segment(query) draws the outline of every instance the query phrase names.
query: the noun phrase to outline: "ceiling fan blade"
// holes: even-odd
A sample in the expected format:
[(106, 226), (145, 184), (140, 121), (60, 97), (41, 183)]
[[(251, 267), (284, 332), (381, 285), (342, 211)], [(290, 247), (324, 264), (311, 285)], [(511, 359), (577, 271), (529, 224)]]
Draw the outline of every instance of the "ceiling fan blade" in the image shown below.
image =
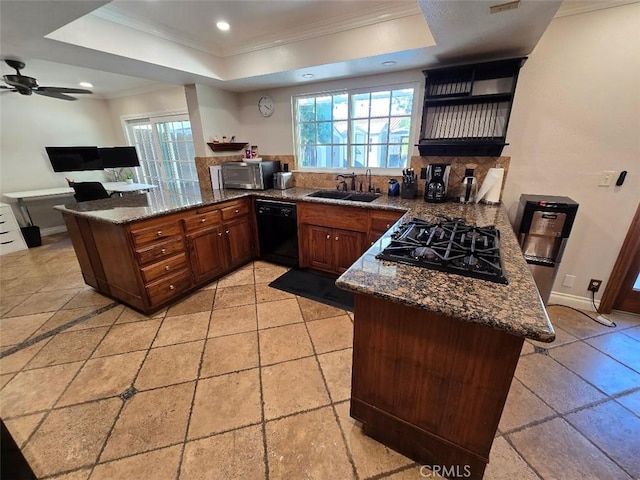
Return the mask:
[(68, 88), (62, 87), (55, 87), (41, 86), (37, 88), (38, 91), (42, 91), (54, 93), (62, 93), (85, 94), (92, 94), (93, 92), (89, 90), (85, 89)]
[(60, 99), (72, 101), (74, 101), (78, 99), (62, 93), (49, 91), (47, 90), (35, 90), (34, 88), (33, 92), (39, 95)]

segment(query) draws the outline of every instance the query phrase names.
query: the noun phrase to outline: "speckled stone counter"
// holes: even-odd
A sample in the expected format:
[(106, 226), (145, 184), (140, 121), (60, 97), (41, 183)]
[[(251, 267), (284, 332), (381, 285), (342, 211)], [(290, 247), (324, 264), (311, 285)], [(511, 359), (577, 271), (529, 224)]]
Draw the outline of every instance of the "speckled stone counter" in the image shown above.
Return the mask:
[(182, 196), (171, 192), (155, 191), (142, 194), (55, 207), (60, 211), (104, 222), (122, 224), (235, 199), (249, 195), (283, 201), (306, 201), (367, 209), (374, 208), (407, 211), (400, 222), (416, 217), (434, 221), (436, 215), (464, 218), (466, 222), (481, 226), (494, 225), (501, 231), (501, 256), (508, 285), (500, 284), (403, 264), (379, 260), (374, 257), (389, 243), (391, 230), (377, 242), (337, 280), (336, 285), (343, 289), (450, 316), (465, 321), (481, 324), (519, 336), (546, 342), (554, 341), (555, 334), (505, 212), (501, 206), (467, 205), (456, 203), (430, 204), (420, 198), (409, 200), (384, 195), (370, 203), (313, 198), (306, 196), (317, 189), (305, 188), (294, 188), (286, 190), (251, 191), (235, 190), (216, 190), (205, 196)]

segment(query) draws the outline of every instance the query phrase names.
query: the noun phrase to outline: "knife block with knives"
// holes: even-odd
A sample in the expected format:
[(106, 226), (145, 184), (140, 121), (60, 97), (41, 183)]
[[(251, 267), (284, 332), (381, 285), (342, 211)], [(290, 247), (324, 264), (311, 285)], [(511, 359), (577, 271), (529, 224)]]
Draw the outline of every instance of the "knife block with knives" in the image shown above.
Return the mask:
[(418, 194), (417, 176), (412, 168), (402, 170), (403, 171), (401, 189), (401, 198), (408, 199), (412, 199), (417, 198)]

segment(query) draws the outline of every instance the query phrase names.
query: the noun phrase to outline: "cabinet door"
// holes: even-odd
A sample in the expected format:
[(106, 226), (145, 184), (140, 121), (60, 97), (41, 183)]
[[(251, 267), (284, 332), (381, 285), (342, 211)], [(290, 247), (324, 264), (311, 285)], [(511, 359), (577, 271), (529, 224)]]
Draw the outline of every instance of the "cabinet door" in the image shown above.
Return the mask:
[(251, 229), (249, 219), (245, 218), (238, 222), (224, 224), (224, 232), (228, 242), (229, 262), (230, 267), (244, 263), (250, 260), (254, 257), (254, 244), (251, 233)]
[(361, 256), (365, 249), (365, 242), (366, 236), (364, 233), (337, 229), (333, 229), (333, 259), (334, 271), (337, 273), (343, 273), (347, 269)]
[(198, 283), (222, 274), (226, 269), (223, 232), (221, 227), (215, 227), (187, 235), (187, 245), (192, 270), (195, 282)]
[(333, 242), (332, 229), (325, 227), (305, 224), (301, 226), (301, 235), (302, 243), (300, 247), (302, 259), (301, 266), (313, 268), (330, 272), (333, 272), (333, 263), (332, 252)]

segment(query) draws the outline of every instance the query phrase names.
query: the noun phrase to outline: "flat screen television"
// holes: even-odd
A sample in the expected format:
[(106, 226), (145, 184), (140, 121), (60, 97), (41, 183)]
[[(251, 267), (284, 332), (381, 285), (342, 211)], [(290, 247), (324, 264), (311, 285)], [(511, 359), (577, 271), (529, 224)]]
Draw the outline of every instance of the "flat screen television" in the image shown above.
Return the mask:
[(89, 170), (102, 170), (103, 166), (100, 157), (97, 146), (74, 146), (72, 147), (45, 147), (54, 172), (65, 172)]
[(120, 146), (118, 147), (112, 147), (98, 148), (99, 154), (104, 168), (139, 167), (139, 159), (135, 147), (131, 146)]

